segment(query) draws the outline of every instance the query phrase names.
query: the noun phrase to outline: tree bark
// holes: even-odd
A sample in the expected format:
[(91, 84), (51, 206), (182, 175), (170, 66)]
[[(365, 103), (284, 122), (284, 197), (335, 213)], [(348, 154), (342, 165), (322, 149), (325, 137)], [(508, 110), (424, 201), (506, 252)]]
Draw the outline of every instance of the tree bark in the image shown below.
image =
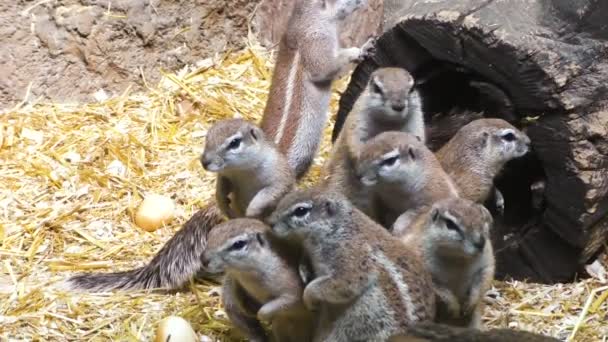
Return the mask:
[[(372, 71), (381, 66), (400, 66), (410, 71), (420, 83), (426, 119), (431, 128), (440, 126), (446, 112), (455, 108), (484, 112), (485, 117), (502, 117), (526, 131), (532, 141), (533, 152), (525, 158), (509, 163), (496, 183), (505, 196), (506, 209), (504, 217), (495, 217), (494, 239), (498, 278), (526, 279), (549, 283), (572, 280), (583, 265), (596, 257), (608, 239), (608, 90), (608, 0), (385, 0), (384, 5), (383, 32), (379, 37), (375, 53), (356, 67), (347, 89), (341, 99), (334, 129), (335, 138), (354, 102), (366, 84)], [(493, 85), (502, 95), (490, 95), (474, 85), (477, 81)], [(545, 190), (540, 194), (541, 204), (530, 189), (536, 181), (545, 181)], [(508, 103), (510, 113), (493, 103)]]

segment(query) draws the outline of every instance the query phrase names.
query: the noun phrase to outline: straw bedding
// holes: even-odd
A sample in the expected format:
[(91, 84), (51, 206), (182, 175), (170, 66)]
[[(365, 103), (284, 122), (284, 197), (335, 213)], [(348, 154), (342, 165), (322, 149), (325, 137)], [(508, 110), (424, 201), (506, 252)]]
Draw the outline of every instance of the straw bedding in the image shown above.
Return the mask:
[[(100, 92), (98, 102), (87, 104), (23, 104), (0, 115), (0, 340), (148, 340), (152, 338), (157, 322), (167, 315), (179, 315), (190, 321), (197, 332), (212, 339), (229, 340), (236, 336), (219, 304), (219, 286), (211, 283), (190, 285), (192, 290), (174, 293), (148, 292), (121, 292), (94, 294), (66, 292), (59, 282), (74, 272), (124, 270), (145, 264), (188, 218), (213, 195), (213, 175), (203, 171), (198, 161), (206, 131), (213, 122), (238, 115), (256, 121), (260, 119), (269, 86), (273, 56), (257, 45), (250, 44), (246, 49), (203, 61), (176, 74), (166, 73), (158, 85), (148, 85), (148, 91), (138, 94), (127, 91), (121, 96), (105, 100)], [(518, 282), (505, 283), (497, 282), (489, 295), (485, 316), (486, 324), (493, 327), (513, 327), (545, 333), (566, 340), (576, 328), (575, 341), (600, 341), (608, 336), (608, 289), (599, 277), (571, 284), (548, 286)], [(177, 220), (151, 234), (140, 229), (133, 224), (134, 210), (145, 194), (156, 193), (173, 197), (178, 207)], [(327, 128), (322, 149), (305, 184), (315, 179), (329, 150), (330, 123)], [(335, 113), (340, 89), (345, 89), (346, 79), (336, 83), (331, 110)]]

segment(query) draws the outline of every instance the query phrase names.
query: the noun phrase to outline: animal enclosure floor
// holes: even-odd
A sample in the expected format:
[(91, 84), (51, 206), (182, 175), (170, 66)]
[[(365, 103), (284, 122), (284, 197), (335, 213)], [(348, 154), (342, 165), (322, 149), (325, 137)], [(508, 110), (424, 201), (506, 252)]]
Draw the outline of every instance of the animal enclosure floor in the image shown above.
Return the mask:
[[(257, 121), (261, 118), (272, 70), (272, 56), (257, 44), (215, 60), (207, 59), (176, 74), (165, 74), (159, 83), (140, 93), (129, 93), (96, 103), (68, 105), (53, 103), (25, 103), (0, 115), (0, 340), (150, 340), (159, 320), (168, 315), (179, 315), (190, 321), (199, 335), (224, 340), (235, 336), (219, 303), (219, 288), (214, 284), (192, 284), (191, 290), (168, 294), (159, 292), (119, 292), (96, 294), (68, 292), (61, 288), (61, 281), (75, 272), (127, 270), (145, 264), (188, 218), (214, 194), (213, 174), (205, 173), (198, 161), (207, 128), (216, 121), (237, 115)], [(608, 336), (608, 290), (605, 282), (592, 278), (571, 284), (548, 286), (518, 282), (496, 283), (490, 294), (484, 320), (490, 327), (511, 327), (545, 333), (566, 340), (582, 316), (574, 341), (600, 341)], [(143, 232), (133, 224), (134, 210), (145, 194), (156, 193), (173, 197), (178, 207), (177, 218), (169, 225), (152, 233)], [(331, 124), (327, 126), (321, 152), (305, 184), (316, 178), (330, 148)], [(344, 79), (337, 83), (331, 106), (332, 114), (337, 110), (338, 91), (346, 87)]]

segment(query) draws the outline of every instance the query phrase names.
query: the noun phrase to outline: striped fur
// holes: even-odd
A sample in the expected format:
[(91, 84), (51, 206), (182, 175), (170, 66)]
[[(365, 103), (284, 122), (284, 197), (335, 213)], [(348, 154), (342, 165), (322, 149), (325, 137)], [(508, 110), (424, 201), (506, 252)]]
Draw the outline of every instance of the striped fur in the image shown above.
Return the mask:
[(262, 130), (279, 146), (280, 151), (287, 156), (289, 164), (295, 171), (297, 178), (302, 178), (312, 163), (319, 146), (323, 130), (327, 123), (332, 81), (340, 75), (348, 64), (361, 58), (361, 50), (357, 48), (343, 49), (339, 47), (338, 31), (337, 27), (340, 21), (363, 4), (362, 0), (341, 0), (335, 1), (308, 0), (296, 2), (285, 32), (280, 43), (267, 103), (261, 125)]
[(315, 340), (322, 341), (382, 341), (413, 323), (432, 320), (435, 312), (435, 303), (430, 275), (425, 269), (419, 254), (415, 251), (406, 249), (400, 241), (353, 206), (343, 195), (317, 188), (295, 191), (283, 198), (269, 219), (273, 234), (279, 238), (291, 241), (301, 247), (311, 264), (314, 278), (304, 289), (303, 299), (306, 306), (319, 311), (319, 317)]

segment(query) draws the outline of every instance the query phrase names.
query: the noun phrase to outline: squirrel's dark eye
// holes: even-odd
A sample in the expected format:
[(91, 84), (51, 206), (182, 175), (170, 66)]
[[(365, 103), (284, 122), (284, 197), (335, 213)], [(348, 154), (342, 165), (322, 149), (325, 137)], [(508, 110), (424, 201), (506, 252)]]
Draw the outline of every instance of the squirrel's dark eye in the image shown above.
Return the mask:
[(502, 135), (502, 137), (501, 137), (504, 141), (511, 142), (516, 140), (516, 137), (514, 133), (510, 132), (507, 133)]
[(399, 158), (399, 156), (395, 156), (393, 157), (392, 157), (385, 159), (381, 162), (381, 167), (390, 166), (394, 165)]
[(310, 208), (302, 206), (301, 206), (294, 209), (293, 214), (296, 217), (303, 217), (310, 212)]
[(459, 227), (451, 220), (447, 219), (445, 220), (446, 226), (446, 228), (449, 230), (459, 231), (460, 230)]
[(232, 250), (239, 250), (243, 248), (247, 245), (247, 241), (243, 240), (239, 240), (235, 242), (234, 242), (230, 248)]
[(229, 149), (235, 149), (239, 147), (242, 139), (240, 138), (235, 138), (229, 143), (228, 148)]

